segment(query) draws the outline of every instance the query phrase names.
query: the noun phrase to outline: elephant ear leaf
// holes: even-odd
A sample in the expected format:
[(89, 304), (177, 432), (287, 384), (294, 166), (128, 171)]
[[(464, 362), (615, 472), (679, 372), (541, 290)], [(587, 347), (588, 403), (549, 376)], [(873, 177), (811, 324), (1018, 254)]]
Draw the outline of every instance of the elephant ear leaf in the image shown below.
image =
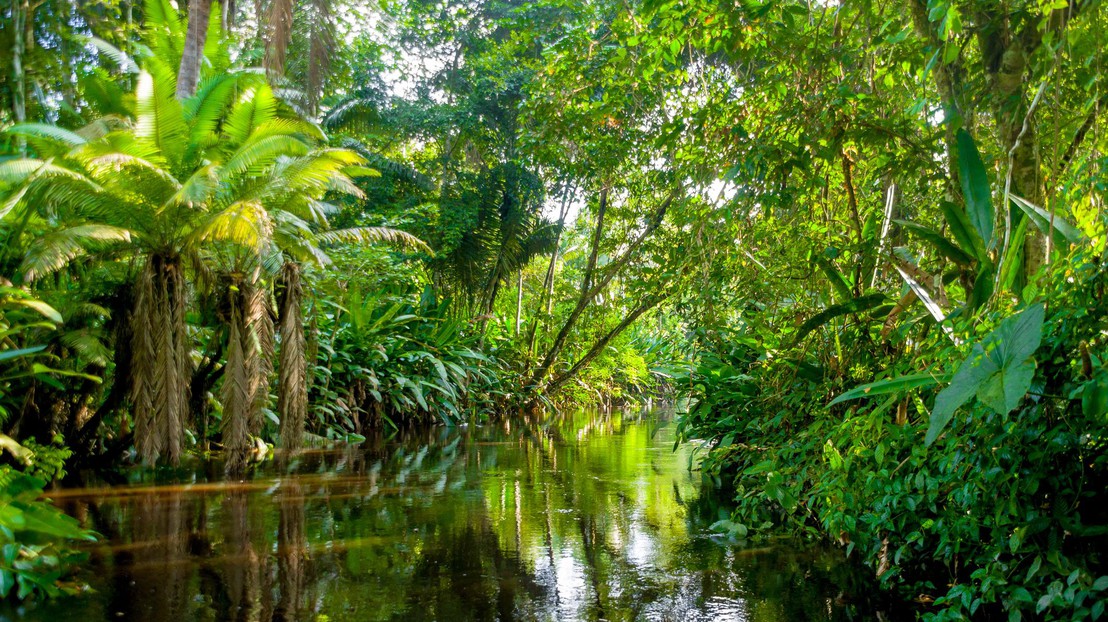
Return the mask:
[(970, 221), (987, 248), (992, 248), (994, 243), (994, 213), (988, 176), (980, 154), (972, 137), (963, 129), (959, 129), (956, 136), (961, 184)]
[(1036, 304), (1002, 321), (999, 326), (974, 347), (969, 356), (962, 363), (949, 385), (937, 396), (924, 442), (929, 446), (935, 441), (949, 423), (956, 411), (975, 395), (980, 402), (1001, 415), (1006, 415), (1017, 407), (1030, 388), (1036, 366), (1034, 355), (1041, 342), (1045, 311), (1043, 305)]

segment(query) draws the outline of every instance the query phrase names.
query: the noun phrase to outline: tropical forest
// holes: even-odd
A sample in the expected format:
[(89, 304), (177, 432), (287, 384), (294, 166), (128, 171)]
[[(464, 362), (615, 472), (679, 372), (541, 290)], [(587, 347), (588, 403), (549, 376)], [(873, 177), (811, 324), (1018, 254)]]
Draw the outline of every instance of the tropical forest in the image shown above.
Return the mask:
[(1108, 5), (1089, 0), (0, 0), (0, 621), (701, 621), (1108, 620)]

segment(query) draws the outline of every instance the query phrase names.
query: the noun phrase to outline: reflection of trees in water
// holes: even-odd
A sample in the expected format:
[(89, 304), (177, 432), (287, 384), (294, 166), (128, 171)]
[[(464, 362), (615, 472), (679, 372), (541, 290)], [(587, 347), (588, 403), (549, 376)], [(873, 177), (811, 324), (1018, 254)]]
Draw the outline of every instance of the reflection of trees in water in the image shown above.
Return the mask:
[(529, 601), (542, 599), (546, 589), (536, 582), (519, 557), (503, 550), (486, 517), (455, 530), (447, 528), (425, 543), (423, 552), (415, 567), (412, 585), (406, 596), (407, 610), (393, 616), (397, 620), (434, 619), (439, 620), (509, 621), (521, 618), (516, 608), (522, 596)]
[(223, 571), (222, 576), (227, 596), (227, 612), (222, 612), (221, 619), (251, 622), (263, 619), (262, 584), (261, 562), (252, 542), (252, 515), (247, 492), (243, 490), (234, 490), (226, 497), (225, 503), (228, 522), (225, 532), (226, 536), (221, 556)]
[[(662, 422), (630, 420), (615, 413), (599, 417), (576, 416), (524, 426), (408, 431), (335, 452), (305, 452), (262, 467), (256, 478), (238, 485), (211, 479), (207, 487), (160, 488), (156, 493), (89, 500), (90, 513), (118, 531), (107, 535), (128, 545), (113, 550), (116, 581), (109, 591), (115, 610), (135, 620), (305, 620), (326, 614), (332, 619), (419, 620), (610, 619), (713, 619), (706, 613), (740, 606), (747, 620), (827, 618), (831, 602), (842, 587), (854, 592), (856, 574), (834, 554), (815, 558), (787, 547), (750, 551), (706, 537), (690, 537), (729, 513), (715, 494), (700, 489), (655, 433), (670, 434)], [(838, 605), (836, 618), (850, 618)]]
[(129, 541), (114, 553), (115, 570), (109, 606), (112, 614), (125, 619), (155, 619), (162, 616), (169, 617), (184, 612), (189, 599), (188, 583), (189, 571), (183, 562), (188, 556), (193, 513), (188, 506), (196, 503), (187, 503), (177, 494), (162, 495), (154, 492), (142, 495), (132, 502)]
[(277, 621), (302, 619), (302, 614), (305, 610), (305, 584), (307, 580), (307, 548), (305, 500), (302, 493), (301, 484), (294, 478), (290, 478), (281, 484), (279, 496), (279, 517), (277, 555), (278, 579), (280, 594), (273, 618)]

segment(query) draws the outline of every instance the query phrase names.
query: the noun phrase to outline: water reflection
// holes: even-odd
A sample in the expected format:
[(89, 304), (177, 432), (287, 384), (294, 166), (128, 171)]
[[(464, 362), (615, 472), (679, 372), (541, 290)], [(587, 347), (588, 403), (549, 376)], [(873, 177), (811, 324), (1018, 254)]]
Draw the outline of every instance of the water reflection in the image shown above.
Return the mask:
[(778, 546), (750, 548), (718, 540), (707, 527), (727, 512), (687, 469), (689, 448), (673, 452), (672, 427), (663, 415), (579, 415), (521, 429), (483, 428), (426, 431), (391, 440), (379, 439), (339, 452), (313, 452), (268, 464), (245, 481), (224, 481), (210, 464), (172, 483), (151, 483), (149, 473), (132, 472), (130, 485), (109, 488), (101, 483), (55, 493), (56, 502), (108, 538), (91, 548), (85, 575), (98, 592), (91, 597), (0, 612), (0, 618), (38, 620), (355, 620), (738, 620), (857, 619), (868, 611), (853, 597), (866, 592), (857, 575), (834, 552)]

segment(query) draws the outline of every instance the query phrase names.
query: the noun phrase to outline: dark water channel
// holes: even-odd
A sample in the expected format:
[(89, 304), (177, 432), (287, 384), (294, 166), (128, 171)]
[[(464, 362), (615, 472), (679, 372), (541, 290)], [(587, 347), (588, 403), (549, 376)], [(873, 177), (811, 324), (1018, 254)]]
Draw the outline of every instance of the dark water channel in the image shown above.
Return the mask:
[(746, 544), (715, 537), (708, 527), (728, 511), (688, 468), (690, 446), (673, 451), (673, 425), (664, 414), (578, 415), (523, 429), (504, 426), (434, 430), (372, 441), (339, 451), (310, 451), (289, 464), (266, 461), (244, 481), (225, 481), (214, 464), (157, 476), (139, 469), (123, 473), (124, 483), (89, 478), (84, 487), (54, 491), (54, 501), (106, 537), (91, 547), (82, 575), (96, 590), (92, 596), (0, 611), (0, 620), (126, 620), (183, 622), (197, 620), (445, 620), (749, 620), (753, 621), (870, 619), (873, 615), (859, 599), (867, 588), (838, 552), (792, 544)]

